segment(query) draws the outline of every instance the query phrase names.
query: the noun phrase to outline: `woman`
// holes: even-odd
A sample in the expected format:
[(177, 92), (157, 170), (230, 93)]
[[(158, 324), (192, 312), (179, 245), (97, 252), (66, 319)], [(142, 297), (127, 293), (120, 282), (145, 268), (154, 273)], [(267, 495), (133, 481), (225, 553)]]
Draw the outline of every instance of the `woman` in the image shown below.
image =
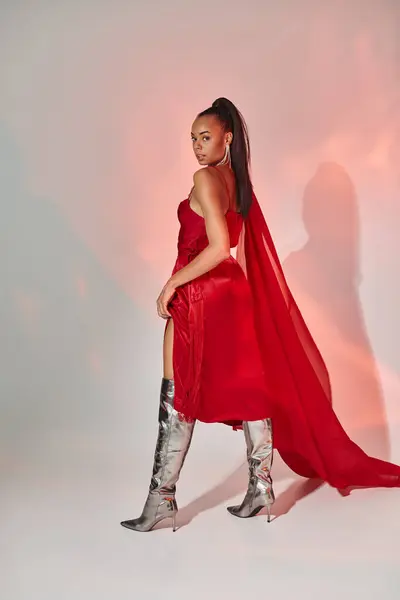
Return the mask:
[[(400, 467), (366, 455), (345, 433), (332, 408), (330, 382), (326, 367), (288, 287), (270, 234), (252, 187), (249, 172), (250, 152), (246, 125), (241, 114), (229, 100), (221, 97), (196, 117), (192, 127), (193, 150), (201, 167), (194, 175), (194, 185), (189, 196), (178, 206), (178, 218), (181, 225), (178, 241), (178, 257), (171, 276), (157, 299), (158, 315), (167, 320), (163, 347), (164, 369), (160, 393), (159, 429), (149, 493), (141, 517), (120, 524), (136, 531), (149, 531), (161, 520), (171, 517), (174, 531), (177, 509), (175, 488), (192, 436), (196, 420), (223, 423), (244, 431), (249, 469), (248, 489), (242, 503), (227, 509), (237, 517), (251, 517), (266, 507), (269, 519), (274, 497), (271, 475), (273, 447), (277, 448), (288, 466), (301, 476), (319, 478), (341, 490), (352, 487), (400, 487)], [(230, 255), (230, 248), (237, 246), (237, 260)]]

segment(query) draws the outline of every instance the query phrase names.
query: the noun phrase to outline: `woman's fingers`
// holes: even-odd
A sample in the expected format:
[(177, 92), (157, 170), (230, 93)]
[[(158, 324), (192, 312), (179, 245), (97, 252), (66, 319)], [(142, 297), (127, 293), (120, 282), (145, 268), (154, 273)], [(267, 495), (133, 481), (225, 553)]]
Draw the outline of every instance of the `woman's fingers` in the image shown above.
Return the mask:
[(162, 302), (161, 309), (161, 315), (163, 318), (167, 318), (171, 315), (170, 314), (168, 310), (167, 305), (165, 302)]
[(166, 319), (172, 316), (169, 311), (168, 308), (168, 304), (170, 300), (170, 295), (172, 294), (165, 293), (165, 288), (164, 288), (157, 299), (156, 303), (157, 305), (157, 309), (158, 315), (162, 318)]
[(163, 316), (164, 314), (166, 318), (167, 317), (171, 316), (168, 310), (168, 302), (166, 301), (164, 301), (162, 307)]
[(167, 308), (166, 304), (160, 296), (157, 301), (157, 309), (158, 315), (162, 318), (166, 319), (170, 317), (171, 316)]

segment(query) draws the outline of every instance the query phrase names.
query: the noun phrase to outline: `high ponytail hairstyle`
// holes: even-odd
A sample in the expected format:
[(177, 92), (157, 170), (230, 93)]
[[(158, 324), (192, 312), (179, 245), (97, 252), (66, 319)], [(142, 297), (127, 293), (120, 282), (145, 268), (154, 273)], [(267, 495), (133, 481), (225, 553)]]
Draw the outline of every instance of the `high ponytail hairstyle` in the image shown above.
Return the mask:
[(248, 132), (246, 123), (241, 113), (232, 102), (222, 96), (213, 102), (211, 107), (198, 114), (198, 117), (210, 115), (214, 115), (221, 123), (225, 132), (232, 132), (233, 136), (232, 142), (230, 146), (231, 160), (231, 164), (234, 174), (236, 182), (236, 191), (237, 207), (242, 216), (246, 217), (249, 211), (252, 201), (253, 186), (250, 177), (249, 169), (250, 165), (250, 149)]

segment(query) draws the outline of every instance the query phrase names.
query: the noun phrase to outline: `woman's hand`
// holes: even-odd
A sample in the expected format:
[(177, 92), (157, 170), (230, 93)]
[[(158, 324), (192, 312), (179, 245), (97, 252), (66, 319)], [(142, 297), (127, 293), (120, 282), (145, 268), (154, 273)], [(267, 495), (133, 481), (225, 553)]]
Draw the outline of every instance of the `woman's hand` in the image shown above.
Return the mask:
[(177, 289), (170, 279), (165, 285), (162, 290), (157, 300), (157, 311), (159, 316), (165, 319), (172, 317), (168, 310), (167, 306), (169, 302)]

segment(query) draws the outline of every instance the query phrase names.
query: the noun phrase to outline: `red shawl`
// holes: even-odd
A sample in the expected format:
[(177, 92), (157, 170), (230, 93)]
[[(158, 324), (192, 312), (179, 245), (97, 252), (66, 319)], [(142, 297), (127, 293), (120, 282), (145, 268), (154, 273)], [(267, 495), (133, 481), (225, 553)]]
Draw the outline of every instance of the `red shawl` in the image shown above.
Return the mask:
[(391, 487), (400, 486), (400, 467), (385, 461), (370, 457), (347, 436), (332, 407), (331, 390), (329, 376), (325, 363), (311, 335), (287, 284), (276, 250), (257, 198), (253, 194), (253, 202), (241, 232), (237, 252), (237, 259), (246, 274), (253, 296), (256, 329), (268, 386), (274, 388), (276, 401), (272, 416), (273, 420), (275, 445), (284, 460), (293, 471), (305, 477), (319, 477), (336, 488), (357, 487)]

